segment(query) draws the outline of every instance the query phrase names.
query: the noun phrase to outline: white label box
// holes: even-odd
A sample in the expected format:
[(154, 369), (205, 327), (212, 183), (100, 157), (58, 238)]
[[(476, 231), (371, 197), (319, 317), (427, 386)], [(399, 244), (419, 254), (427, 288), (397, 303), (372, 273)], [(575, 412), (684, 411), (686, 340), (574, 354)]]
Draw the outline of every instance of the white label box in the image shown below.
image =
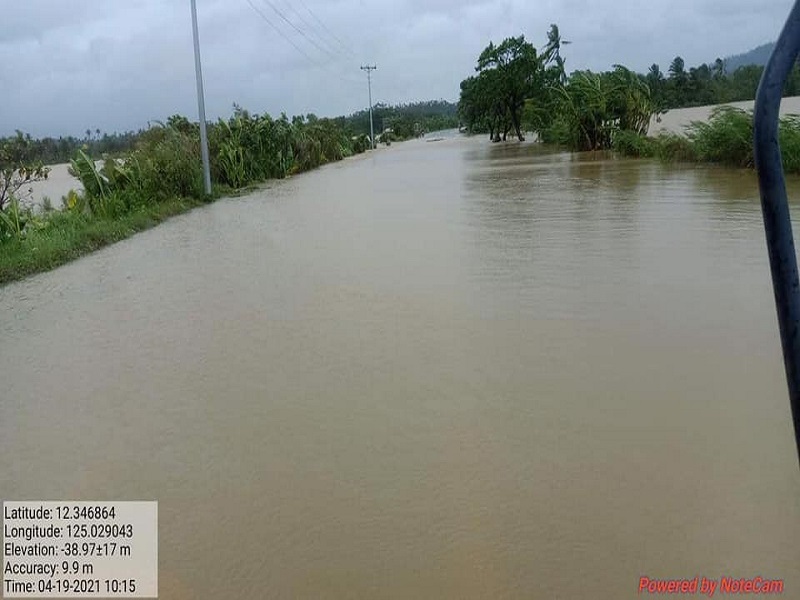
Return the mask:
[(3, 505), (2, 555), (2, 598), (158, 598), (158, 503), (154, 501), (122, 501), (118, 502), (92, 501), (5, 501)]

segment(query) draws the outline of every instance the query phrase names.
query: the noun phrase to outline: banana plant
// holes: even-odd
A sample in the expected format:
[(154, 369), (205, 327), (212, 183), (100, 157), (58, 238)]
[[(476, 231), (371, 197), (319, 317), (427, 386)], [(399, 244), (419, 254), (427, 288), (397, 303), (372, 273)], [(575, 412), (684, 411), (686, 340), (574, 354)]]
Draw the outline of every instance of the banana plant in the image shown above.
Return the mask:
[(87, 195), (90, 199), (104, 199), (108, 194), (108, 179), (98, 170), (94, 161), (82, 150), (78, 150), (77, 157), (71, 160), (71, 165), (69, 169), (69, 173), (80, 180), (86, 191)]
[(23, 237), (24, 231), (27, 221), (27, 211), (21, 210), (19, 200), (12, 194), (10, 200), (6, 209), (0, 210), (0, 238), (7, 238), (11, 237), (19, 239)]

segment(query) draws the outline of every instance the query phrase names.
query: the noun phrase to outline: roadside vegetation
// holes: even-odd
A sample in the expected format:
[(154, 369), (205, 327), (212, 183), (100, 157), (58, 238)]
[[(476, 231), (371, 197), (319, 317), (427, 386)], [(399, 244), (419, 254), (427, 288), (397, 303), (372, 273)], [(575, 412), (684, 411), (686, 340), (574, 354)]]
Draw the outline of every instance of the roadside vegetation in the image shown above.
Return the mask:
[[(23, 132), (0, 140), (0, 285), (38, 271), (47, 270), (157, 224), (167, 218), (224, 195), (230, 195), (266, 180), (284, 178), (370, 149), (368, 110), (333, 119), (319, 118), (314, 115), (275, 118), (254, 114), (235, 105), (232, 117), (208, 125), (211, 176), (214, 186), (212, 196), (205, 196), (202, 180), (199, 125), (178, 114), (141, 131), (109, 135), (87, 129), (85, 138), (34, 139)], [(377, 105), (374, 110), (375, 136), (386, 142), (417, 137), (427, 132), (458, 126), (457, 105), (443, 101), (429, 101), (397, 106)], [(70, 173), (80, 181), (84, 191), (66, 195), (57, 211), (49, 200), (40, 210), (25, 202), (30, 183), (48, 178), (48, 164), (70, 161)]]
[(269, 179), (286, 177), (366, 150), (370, 143), (365, 135), (351, 135), (329, 119), (298, 117), (290, 120), (284, 115), (276, 119), (266, 115), (253, 115), (237, 106), (232, 118), (209, 125), (209, 138), (212, 176), (215, 186), (210, 198), (203, 191), (198, 125), (179, 115), (138, 134), (133, 149), (98, 162), (83, 149), (77, 150), (69, 170), (83, 184), (83, 193), (72, 192), (62, 199), (63, 209), (36, 211), (20, 202), (27, 184), (47, 177), (48, 171), (36, 154), (33, 141), (22, 135), (0, 143), (0, 284), (35, 272), (49, 269), (154, 225), (171, 216), (218, 197)]
[[(311, 114), (292, 118), (253, 114), (235, 105), (232, 117), (209, 124), (209, 145), (214, 192), (208, 197), (203, 192), (198, 124), (178, 114), (145, 130), (110, 135), (88, 129), (84, 138), (35, 139), (21, 132), (0, 140), (0, 284), (56, 266), (149, 227), (200, 204), (273, 178), (282, 178), (366, 151), (370, 147), (368, 110), (328, 120)], [(420, 136), (427, 132), (459, 126), (472, 133), (486, 134), (494, 143), (515, 137), (522, 142), (529, 131), (542, 141), (577, 151), (613, 150), (622, 155), (676, 161), (700, 161), (752, 168), (752, 113), (729, 107), (717, 108), (707, 123), (694, 122), (684, 134), (647, 135), (652, 116), (670, 108), (753, 99), (763, 68), (743, 66), (730, 75), (721, 60), (687, 70), (680, 56), (672, 60), (666, 77), (654, 63), (647, 74), (638, 74), (621, 65), (600, 74), (583, 69), (567, 74), (562, 50), (568, 43), (553, 24), (540, 50), (521, 35), (488, 45), (477, 58), (474, 74), (461, 82), (459, 104), (437, 101), (391, 106), (379, 104), (374, 107), (375, 134), (386, 143)], [(38, 211), (23, 202), (28, 184), (48, 177), (48, 165), (70, 159), (70, 172), (81, 182), (84, 192), (65, 195), (58, 211), (48, 202)], [(800, 173), (800, 117), (790, 116), (781, 120), (780, 135), (786, 172)], [(800, 67), (794, 67), (784, 93), (800, 95)]]
[[(26, 160), (37, 160), (46, 165), (66, 163), (75, 157), (79, 150), (96, 159), (106, 156), (117, 156), (134, 150), (139, 140), (149, 132), (150, 127), (141, 130), (110, 134), (99, 129), (87, 129), (82, 137), (68, 136), (35, 138), (18, 130), (12, 137), (0, 137), (0, 148), (7, 145), (24, 148)], [(387, 129), (393, 130), (392, 139), (399, 141), (412, 138), (428, 132), (458, 127), (457, 104), (440, 100), (394, 105), (377, 103), (372, 111), (376, 135)], [(370, 135), (369, 110), (361, 110), (350, 115), (332, 118), (333, 123), (351, 136)], [(320, 120), (315, 115), (309, 114), (303, 119), (311, 121)]]
[[(621, 155), (646, 158), (657, 158), (667, 161), (715, 163), (740, 168), (754, 168), (753, 143), (753, 112), (723, 105), (715, 108), (708, 122), (693, 121), (687, 128), (686, 134), (661, 133), (653, 138), (629, 132), (621, 132), (614, 140), (613, 149)], [(787, 115), (779, 120), (779, 140), (782, 152), (783, 168), (786, 173), (800, 174), (800, 115)]]

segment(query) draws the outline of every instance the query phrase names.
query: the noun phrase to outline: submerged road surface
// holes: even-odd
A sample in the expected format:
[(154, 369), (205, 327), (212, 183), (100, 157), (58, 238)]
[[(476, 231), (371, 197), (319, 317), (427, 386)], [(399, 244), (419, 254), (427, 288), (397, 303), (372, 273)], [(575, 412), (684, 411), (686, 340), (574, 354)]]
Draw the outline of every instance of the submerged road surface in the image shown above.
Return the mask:
[(800, 590), (800, 487), (755, 181), (753, 173), (544, 152), (534, 145), (490, 145), (482, 138), (411, 142), (267, 186), (259, 193), (206, 206), (55, 271), (0, 289), (0, 366), (0, 497), (9, 500), (158, 500), (160, 598), (556, 598), (615, 599), (637, 597), (640, 578), (784, 578), (787, 599)]

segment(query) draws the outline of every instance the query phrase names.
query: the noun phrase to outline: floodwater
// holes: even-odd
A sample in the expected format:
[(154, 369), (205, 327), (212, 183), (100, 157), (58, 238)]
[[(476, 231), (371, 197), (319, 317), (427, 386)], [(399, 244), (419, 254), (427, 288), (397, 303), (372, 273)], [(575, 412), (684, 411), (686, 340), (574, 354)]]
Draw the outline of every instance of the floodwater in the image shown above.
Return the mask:
[[(35, 206), (43, 206), (45, 198), (49, 198), (52, 206), (57, 209), (62, 208), (62, 198), (72, 190), (81, 192), (83, 187), (80, 181), (68, 173), (69, 164), (50, 165), (50, 171), (47, 180), (30, 183), (22, 188), (20, 194), (25, 203)], [(656, 135), (662, 131), (677, 133), (686, 133), (687, 126), (693, 121), (708, 121), (714, 106), (703, 106), (670, 110), (665, 113), (652, 118), (649, 131), (650, 135)], [(780, 115), (795, 114), (800, 114), (800, 97), (788, 97), (782, 99)], [(753, 109), (753, 101), (731, 103), (730, 106), (749, 110)], [(433, 133), (430, 138), (440, 137), (441, 133)], [(103, 166), (99, 160), (97, 166)]]
[(160, 598), (555, 598), (616, 599), (637, 597), (638, 578), (783, 578), (788, 598), (800, 594), (800, 485), (754, 176), (749, 172), (547, 152), (532, 144), (490, 145), (483, 138), (409, 142), (270, 185), (259, 193), (206, 206), (65, 267), (0, 289), (0, 458), (0, 495), (3, 499), (158, 500)]
[[(702, 106), (696, 107), (669, 110), (663, 114), (652, 117), (648, 135), (655, 135), (663, 131), (674, 133), (685, 134), (688, 126), (694, 121), (708, 121), (715, 106)], [(780, 108), (780, 115), (800, 114), (800, 96), (782, 98)], [(755, 101), (732, 102), (727, 105), (744, 110), (753, 111)]]
[(49, 199), (51, 206), (55, 209), (61, 209), (63, 205), (63, 198), (72, 190), (79, 192), (83, 191), (83, 187), (80, 181), (68, 173), (69, 164), (50, 165), (47, 179), (27, 184), (21, 188), (19, 194), (23, 203), (36, 207), (44, 206), (45, 199)]

